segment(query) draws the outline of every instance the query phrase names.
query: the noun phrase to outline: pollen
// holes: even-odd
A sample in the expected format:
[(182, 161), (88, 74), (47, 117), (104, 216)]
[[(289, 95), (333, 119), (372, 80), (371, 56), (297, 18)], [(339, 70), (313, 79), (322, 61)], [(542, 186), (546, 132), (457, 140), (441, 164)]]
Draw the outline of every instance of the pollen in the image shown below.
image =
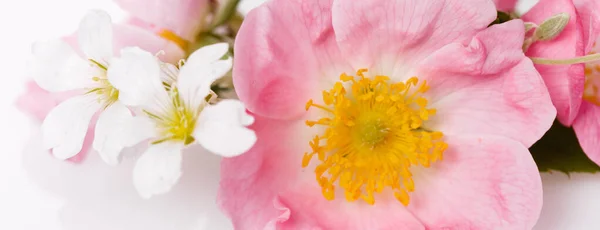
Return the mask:
[(361, 199), (372, 205), (375, 201), (375, 193), (381, 193), (386, 188), (391, 188), (396, 199), (404, 205), (408, 205), (410, 200), (409, 193), (416, 189), (411, 172), (411, 167), (428, 167), (432, 164), (443, 159), (443, 153), (447, 147), (442, 133), (425, 129), (422, 124), (436, 114), (436, 110), (427, 107), (428, 101), (421, 95), (429, 89), (425, 81), (419, 83), (418, 77), (413, 77), (404, 82), (391, 83), (388, 76), (365, 77), (366, 69), (357, 70), (356, 77), (341, 73), (340, 80), (334, 84), (333, 88), (322, 92), (322, 104), (317, 104), (311, 99), (306, 104), (306, 110), (314, 109), (322, 111), (323, 118), (305, 121), (308, 127), (323, 126), (322, 133), (315, 135), (309, 143), (312, 152), (303, 154), (302, 166), (307, 167), (312, 160), (316, 163), (315, 172), (317, 181), (321, 187), (323, 196), (329, 200), (334, 200), (336, 187), (343, 190), (346, 201), (352, 202)]

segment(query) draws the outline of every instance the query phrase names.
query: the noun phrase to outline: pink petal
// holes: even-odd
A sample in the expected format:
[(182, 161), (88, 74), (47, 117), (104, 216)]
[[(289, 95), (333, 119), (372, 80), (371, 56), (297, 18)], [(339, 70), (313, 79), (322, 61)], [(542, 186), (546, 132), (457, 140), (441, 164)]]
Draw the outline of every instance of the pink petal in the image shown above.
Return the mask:
[(525, 146), (513, 140), (498, 136), (449, 136), (446, 141), (451, 146), (445, 153), (443, 161), (435, 164), (429, 169), (414, 169), (416, 191), (411, 196), (411, 204), (406, 208), (392, 197), (380, 196), (373, 207), (363, 202), (346, 202), (341, 194), (332, 201), (325, 200), (311, 170), (300, 168), (303, 140), (308, 142), (307, 138), (302, 136), (301, 122), (279, 121), (258, 117), (254, 127), (259, 138), (254, 148), (245, 154), (234, 158), (222, 159), (221, 178), (218, 202), (226, 214), (231, 218), (236, 229), (426, 229), (466, 229), (470, 226), (476, 229), (530, 229), (536, 221), (541, 209), (542, 200), (541, 181), (535, 164)]
[[(584, 50), (585, 46), (584, 41), (581, 20), (575, 9), (572, 0), (539, 0), (541, 1), (522, 17), (524, 21), (532, 22), (539, 24), (544, 20), (558, 13), (568, 13), (571, 17), (568, 25), (559, 36), (550, 41), (542, 41), (534, 43), (525, 54), (530, 57), (539, 57), (555, 59), (566, 59), (575, 57), (585, 55)], [(584, 64), (578, 64), (574, 65), (535, 65), (548, 88), (550, 95), (558, 113), (558, 120), (563, 124), (567, 126), (571, 125), (577, 114), (581, 101), (581, 96), (584, 88)]]
[(411, 66), (428, 56), (432, 52), (451, 42), (466, 43), (479, 31), (486, 28), (496, 17), (496, 10), (491, 1), (469, 0), (439, 0), (435, 1), (413, 0), (398, 1), (394, 0), (380, 0), (378, 1), (335, 1), (333, 8), (333, 25), (335, 33), (341, 52), (348, 58), (355, 69), (368, 68), (379, 74), (384, 73), (389, 76), (393, 70), (394, 75), (404, 75)]
[(433, 164), (431, 168), (415, 172), (415, 191), (411, 196), (411, 203), (407, 208), (424, 223), (427, 229), (531, 229), (538, 219), (542, 205), (542, 194), (541, 179), (536, 165), (526, 147), (519, 143), (507, 138), (496, 136), (475, 135), (477, 136), (449, 136), (446, 140), (450, 147), (444, 152), (444, 159), (438, 163)]
[(326, 229), (344, 229), (348, 230), (371, 229), (424, 229), (417, 219), (410, 214), (403, 205), (398, 202), (392, 197), (386, 201), (378, 202), (374, 207), (362, 202), (349, 203), (341, 195), (333, 201), (328, 201), (324, 198), (311, 170), (301, 168), (302, 150), (308, 146), (309, 136), (303, 135), (305, 126), (302, 121), (279, 121), (257, 116), (257, 120), (253, 126), (259, 138), (253, 149), (243, 155), (233, 158), (224, 158), (221, 167), (221, 181), (218, 201), (225, 213), (230, 216), (236, 229), (287, 229), (291, 230)]
[[(40, 122), (45, 118), (49, 111), (63, 101), (80, 93), (74, 91), (55, 93), (51, 93), (41, 88), (33, 81), (26, 82), (26, 92), (17, 98), (16, 105), (21, 111), (31, 115)], [(83, 142), (82, 150), (74, 157), (68, 159), (68, 161), (77, 163), (82, 161), (90, 148), (93, 138), (93, 128), (91, 133), (89, 130)]]
[(292, 154), (286, 154), (290, 149), (289, 145), (290, 139), (278, 138), (284, 135), (288, 138), (295, 122), (270, 120), (256, 115), (255, 123), (251, 126), (259, 138), (253, 148), (246, 153), (237, 157), (229, 158), (223, 158), (221, 165), (221, 179), (217, 202), (231, 219), (236, 229), (264, 229), (269, 222), (284, 222), (288, 220), (285, 214), (286, 208), (274, 207), (279, 192), (294, 182), (301, 167), (291, 167), (294, 163), (300, 164), (299, 159)]
[(55, 93), (51, 93), (39, 87), (35, 82), (31, 80), (26, 83), (26, 89), (25, 94), (19, 97), (16, 102), (16, 106), (21, 110), (31, 115), (40, 121), (44, 119), (47, 113), (53, 108), (61, 102), (75, 95), (79, 95), (79, 92), (74, 91)]
[(162, 28), (167, 29), (177, 34), (186, 40), (193, 41), (203, 27), (205, 16), (209, 9), (209, 0), (148, 0), (144, 1), (138, 0), (114, 0), (120, 7), (134, 16)]
[(594, 0), (573, 0), (573, 2), (577, 11), (579, 18), (581, 21), (583, 33), (583, 43), (585, 46), (585, 53), (590, 52), (597, 38), (600, 33), (600, 11), (597, 9), (600, 9), (600, 1)]
[(524, 30), (522, 21), (514, 20), (509, 22), (493, 26), (477, 34), (467, 46), (457, 43), (450, 44), (433, 54), (424, 61), (419, 76), (424, 76), (429, 83), (431, 87), (427, 93), (430, 101), (430, 107), (437, 109), (437, 113), (425, 126), (431, 129), (441, 131), (447, 134), (483, 134), (500, 135), (512, 138), (519, 141), (529, 147), (542, 136), (552, 125), (556, 112), (550, 100), (548, 93), (542, 80), (529, 59), (524, 56), (521, 50)]
[(591, 103), (584, 101), (581, 106), (579, 113), (576, 119), (573, 124), (574, 129), (580, 144), (582, 148), (588, 157), (597, 164), (600, 165), (600, 107)]
[(285, 119), (300, 116), (304, 111), (304, 107), (309, 98), (320, 97), (321, 87), (317, 86), (321, 78), (336, 80), (343, 71), (335, 71), (348, 69), (342, 60), (335, 42), (333, 29), (331, 25), (331, 0), (312, 1), (296, 0), (276, 0), (267, 2), (249, 13), (237, 36), (235, 48), (233, 79), (239, 97), (247, 106), (248, 110), (262, 116)]
[(113, 26), (115, 36), (114, 41), (114, 46), (115, 50), (119, 50), (122, 48), (130, 46), (137, 46), (151, 53), (155, 54), (162, 50), (165, 54), (158, 56), (163, 62), (176, 63), (185, 56), (185, 52), (180, 47), (174, 43), (148, 31), (129, 25), (123, 24)]
[(515, 8), (517, 1), (518, 0), (493, 0), (496, 6), (496, 7), (499, 11), (508, 12), (512, 12)]

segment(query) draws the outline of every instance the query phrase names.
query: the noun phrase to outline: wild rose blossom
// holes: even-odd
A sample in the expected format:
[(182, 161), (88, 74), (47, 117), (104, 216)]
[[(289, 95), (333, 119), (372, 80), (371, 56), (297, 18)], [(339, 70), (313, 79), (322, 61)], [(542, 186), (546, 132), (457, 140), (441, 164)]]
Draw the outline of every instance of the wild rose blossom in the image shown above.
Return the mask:
[[(112, 61), (113, 66), (108, 72), (109, 79), (114, 79), (113, 84), (123, 95), (127, 95), (122, 101), (126, 104), (141, 109), (139, 115), (129, 120), (132, 132), (124, 132), (120, 129), (104, 130), (105, 141), (97, 148), (107, 151), (100, 151), (102, 157), (110, 164), (117, 164), (120, 151), (129, 143), (121, 141), (135, 136), (138, 141), (149, 139), (151, 143), (148, 148), (138, 160), (133, 170), (133, 182), (141, 196), (146, 198), (169, 191), (181, 175), (182, 150), (191, 144), (198, 143), (208, 150), (222, 156), (229, 157), (236, 156), (245, 152), (255, 143), (256, 137), (253, 131), (245, 127), (254, 123), (253, 117), (247, 115), (243, 104), (236, 100), (222, 100), (214, 105), (209, 104), (208, 98), (215, 96), (210, 89), (212, 83), (230, 71), (232, 64), (231, 58), (220, 60), (230, 50), (227, 42), (206, 46), (192, 53), (183, 66), (177, 67), (160, 61), (150, 53), (137, 48), (126, 48), (121, 51), (121, 55)], [(126, 115), (129, 111), (123, 110), (117, 113)]]
[(222, 162), (219, 203), (239, 229), (531, 229), (538, 218), (542, 200), (540, 176), (527, 148), (540, 138), (551, 125), (556, 113), (543, 82), (530, 60), (523, 55), (524, 24), (519, 19), (487, 28), (496, 17), (496, 9), (491, 1), (468, 0), (368, 1), (324, 1), (272, 0), (250, 12), (236, 37), (233, 77), (239, 97), (257, 118), (253, 127), (259, 140), (248, 153)]

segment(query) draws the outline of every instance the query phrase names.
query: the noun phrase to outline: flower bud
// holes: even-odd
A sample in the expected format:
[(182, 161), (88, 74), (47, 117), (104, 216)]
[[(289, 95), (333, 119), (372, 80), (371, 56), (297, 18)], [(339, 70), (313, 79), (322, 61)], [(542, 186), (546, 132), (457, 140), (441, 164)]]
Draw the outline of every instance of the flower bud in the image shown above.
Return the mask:
[(536, 30), (534, 34), (535, 40), (546, 41), (551, 40), (558, 36), (564, 29), (568, 23), (570, 19), (570, 15), (566, 13), (560, 13), (549, 18), (542, 22)]

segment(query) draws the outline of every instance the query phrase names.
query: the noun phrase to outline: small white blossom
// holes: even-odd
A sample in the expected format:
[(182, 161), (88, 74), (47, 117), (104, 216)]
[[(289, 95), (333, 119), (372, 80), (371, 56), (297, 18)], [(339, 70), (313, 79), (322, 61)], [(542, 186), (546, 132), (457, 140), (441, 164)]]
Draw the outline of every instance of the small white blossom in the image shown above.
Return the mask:
[[(118, 90), (112, 86), (107, 74), (113, 54), (112, 33), (112, 25), (110, 16), (105, 12), (97, 10), (92, 10), (80, 22), (77, 37), (78, 45), (84, 56), (82, 59), (70, 45), (61, 39), (35, 43), (32, 48), (33, 57), (29, 64), (29, 69), (34, 79), (39, 86), (51, 92), (57, 92), (73, 90), (81, 90), (81, 94), (65, 101), (49, 112), (41, 127), (44, 148), (52, 149), (55, 157), (62, 159), (67, 159), (77, 154), (81, 149), (89, 124), (93, 117), (98, 111), (102, 112), (95, 127), (97, 135), (93, 143), (94, 147), (101, 146), (105, 138), (100, 134), (113, 127), (126, 127), (121, 124), (128, 124), (127, 120), (132, 119), (132, 114), (119, 100), (122, 96)], [(130, 146), (134, 143), (139, 141), (137, 137), (131, 135), (120, 140), (122, 146)], [(101, 151), (106, 151), (102, 149), (95, 149)]]
[[(108, 72), (108, 79), (119, 79), (110, 82), (123, 94), (132, 100), (123, 100), (123, 103), (141, 109), (140, 113), (129, 126), (139, 135), (146, 135), (151, 144), (146, 151), (137, 161), (133, 174), (134, 185), (142, 197), (146, 198), (169, 191), (181, 176), (181, 154), (184, 147), (196, 143), (200, 144), (209, 151), (225, 157), (232, 157), (248, 151), (256, 141), (255, 133), (246, 127), (254, 122), (254, 118), (247, 114), (242, 103), (236, 100), (224, 100), (214, 105), (208, 103), (210, 97), (214, 96), (210, 89), (212, 83), (229, 72), (232, 66), (231, 58), (221, 60), (230, 47), (225, 43), (221, 43), (204, 47), (194, 52), (180, 68), (160, 62), (155, 56), (138, 48), (126, 48), (121, 51), (121, 56), (112, 62), (112, 67)], [(102, 156), (110, 162), (117, 162), (119, 153)], [(108, 146), (104, 148), (120, 149), (120, 146)], [(107, 136), (117, 135), (115, 131)]]

